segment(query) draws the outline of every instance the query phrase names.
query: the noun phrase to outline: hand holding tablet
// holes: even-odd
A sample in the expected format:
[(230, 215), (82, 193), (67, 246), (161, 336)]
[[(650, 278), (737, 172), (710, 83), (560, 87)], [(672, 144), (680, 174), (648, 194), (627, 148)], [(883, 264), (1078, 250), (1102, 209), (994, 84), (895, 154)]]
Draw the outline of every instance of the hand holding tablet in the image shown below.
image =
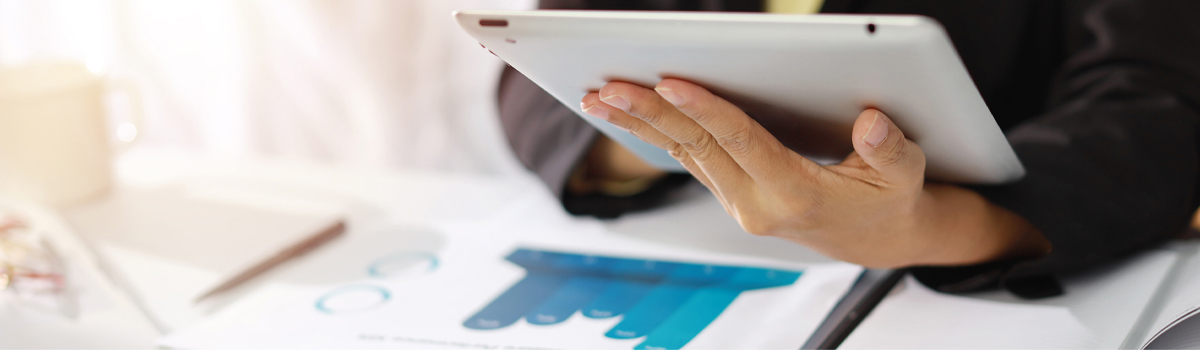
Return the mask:
[[(855, 150), (839, 164), (822, 166), (785, 147), (773, 135), (733, 104), (692, 83), (676, 79), (664, 79), (653, 90), (620, 81), (607, 84), (598, 92), (586, 94), (581, 103), (582, 110), (665, 150), (714, 193), (726, 209), (748, 233), (784, 238), (807, 246), (832, 257), (872, 267), (951, 264), (988, 261), (997, 257), (1029, 254), (1025, 251), (1011, 251), (1015, 241), (1030, 238), (1024, 234), (967, 234), (958, 226), (969, 217), (998, 217), (991, 227), (1016, 232), (1035, 233), (1020, 217), (989, 205), (973, 192), (953, 185), (924, 183), (925, 156), (920, 146), (909, 139), (886, 115), (875, 109), (864, 110), (855, 120), (851, 140)], [(960, 248), (934, 251), (928, 249), (948, 244)]]

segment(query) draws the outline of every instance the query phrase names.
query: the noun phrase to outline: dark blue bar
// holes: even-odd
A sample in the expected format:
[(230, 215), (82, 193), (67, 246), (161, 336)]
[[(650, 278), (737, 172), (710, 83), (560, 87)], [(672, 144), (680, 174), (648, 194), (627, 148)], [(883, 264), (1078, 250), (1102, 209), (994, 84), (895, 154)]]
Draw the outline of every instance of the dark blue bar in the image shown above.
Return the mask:
[(556, 271), (578, 275), (601, 276), (608, 276), (611, 268), (613, 264), (617, 263), (620, 259), (601, 257), (590, 255), (563, 254), (551, 264)]
[(646, 260), (622, 259), (618, 259), (609, 268), (610, 275), (617, 279), (642, 281), (652, 283), (657, 283), (663, 280), (682, 264), (677, 263), (665, 262)]
[(569, 277), (564, 275), (539, 273), (530, 271), (525, 278), (514, 285), (473, 316), (463, 323), (464, 327), (481, 330), (502, 328), (512, 324), (541, 304), (566, 283)]
[(518, 249), (509, 255), (506, 259), (515, 264), (529, 271), (546, 272), (558, 272), (558, 269), (554, 268), (554, 263), (562, 258), (565, 254), (524, 249)]
[(587, 306), (583, 308), (583, 314), (587, 317), (600, 319), (614, 317), (623, 314), (634, 305), (643, 299), (657, 284), (642, 281), (632, 280), (613, 280), (603, 292), (599, 295)]
[(570, 276), (556, 273), (552, 266), (555, 261), (561, 258), (563, 254), (522, 249), (518, 249), (509, 255), (506, 259), (526, 270), (526, 276), (470, 318), (463, 323), (464, 327), (475, 329), (495, 329), (509, 326), (539, 306), (568, 281)]
[(604, 277), (584, 276), (573, 277), (554, 294), (532, 312), (525, 316), (527, 323), (539, 325), (549, 325), (563, 322), (576, 312), (588, 304), (610, 284), (610, 280)]
[(609, 287), (604, 291), (589, 305), (583, 308), (583, 314), (588, 317), (595, 318), (608, 318), (617, 316), (624, 313), (635, 305), (669, 274), (681, 264), (648, 260), (622, 259), (614, 259), (615, 261), (609, 266), (608, 271), (613, 280)]
[(545, 302), (524, 317), (528, 323), (540, 325), (548, 325), (562, 322), (591, 302), (595, 297), (603, 292), (610, 282), (608, 270), (617, 259), (600, 257), (590, 255), (562, 254), (550, 265), (553, 270), (573, 277), (561, 288)]

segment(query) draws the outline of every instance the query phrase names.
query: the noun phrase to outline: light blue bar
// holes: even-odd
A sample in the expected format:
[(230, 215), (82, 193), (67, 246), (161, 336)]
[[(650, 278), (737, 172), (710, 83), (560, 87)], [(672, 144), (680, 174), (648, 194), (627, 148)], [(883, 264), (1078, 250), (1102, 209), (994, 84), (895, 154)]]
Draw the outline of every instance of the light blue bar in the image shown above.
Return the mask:
[(678, 349), (683, 347), (721, 315), (730, 304), (745, 290), (759, 289), (791, 285), (798, 279), (801, 273), (790, 271), (755, 268), (739, 268), (732, 277), (720, 284), (701, 288), (693, 294), (691, 298), (660, 325), (647, 335), (646, 340), (634, 348), (643, 350), (664, 349)]
[(689, 342), (717, 318), (740, 294), (740, 290), (716, 287), (718, 288), (704, 288), (695, 292), (688, 301), (647, 335), (646, 339), (634, 348), (641, 350), (666, 349), (680, 349)]
[(628, 339), (640, 337), (650, 333), (688, 301), (695, 292), (706, 285), (719, 283), (731, 277), (737, 272), (738, 268), (707, 265), (685, 264), (680, 264), (661, 284), (656, 287), (626, 313), (624, 319), (606, 333), (606, 337), (618, 339)]
[(656, 287), (626, 313), (624, 319), (605, 334), (606, 337), (617, 339), (628, 339), (637, 338), (648, 334), (672, 314), (692, 296), (697, 289), (696, 287), (668, 284), (664, 284)]
[(743, 290), (749, 290), (770, 288), (791, 285), (801, 276), (802, 272), (772, 269), (757, 268), (751, 267), (742, 267), (734, 276), (721, 285), (723, 287)]

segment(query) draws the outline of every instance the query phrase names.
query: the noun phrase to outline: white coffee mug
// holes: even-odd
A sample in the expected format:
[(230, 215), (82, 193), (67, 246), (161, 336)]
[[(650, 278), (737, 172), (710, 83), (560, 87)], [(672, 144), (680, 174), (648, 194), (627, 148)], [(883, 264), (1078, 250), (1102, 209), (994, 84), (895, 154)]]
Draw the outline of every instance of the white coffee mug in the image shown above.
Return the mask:
[[(85, 64), (73, 62), (41, 62), (0, 69), (0, 196), (63, 207), (105, 195), (112, 187), (112, 152), (114, 146), (109, 136), (106, 101), (108, 94), (104, 78), (88, 70)], [(136, 96), (136, 91), (129, 91), (127, 96)]]

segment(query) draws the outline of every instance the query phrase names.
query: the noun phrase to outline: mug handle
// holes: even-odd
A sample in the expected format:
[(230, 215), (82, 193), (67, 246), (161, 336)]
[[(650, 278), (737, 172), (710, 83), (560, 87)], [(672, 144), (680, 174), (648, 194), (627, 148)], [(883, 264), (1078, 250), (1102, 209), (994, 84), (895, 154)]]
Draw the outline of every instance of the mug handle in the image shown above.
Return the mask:
[[(140, 135), (145, 129), (145, 121), (143, 99), (136, 83), (131, 80), (123, 78), (114, 78), (109, 81), (105, 91), (109, 98), (111, 103), (113, 96), (124, 96), (124, 101), (127, 105), (127, 121), (117, 122), (116, 137), (113, 143), (114, 154), (120, 154), (127, 151), (140, 139)], [(111, 105), (108, 110), (113, 110)]]

